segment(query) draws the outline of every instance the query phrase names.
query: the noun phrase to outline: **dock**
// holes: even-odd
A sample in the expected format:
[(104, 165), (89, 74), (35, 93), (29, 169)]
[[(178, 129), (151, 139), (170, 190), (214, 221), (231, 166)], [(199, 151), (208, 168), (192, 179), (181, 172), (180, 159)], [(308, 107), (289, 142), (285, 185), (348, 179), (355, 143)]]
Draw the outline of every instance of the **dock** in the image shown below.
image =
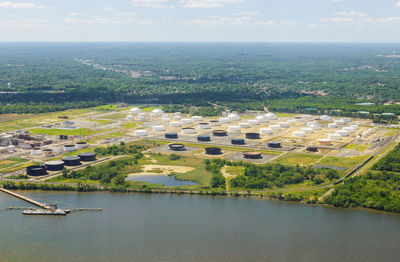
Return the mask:
[(3, 192), (10, 195), (20, 199), (37, 206), (44, 209), (49, 210), (52, 208), (50, 206), (43, 203), (41, 203), (28, 197), (24, 196), (6, 189), (0, 187), (0, 192)]

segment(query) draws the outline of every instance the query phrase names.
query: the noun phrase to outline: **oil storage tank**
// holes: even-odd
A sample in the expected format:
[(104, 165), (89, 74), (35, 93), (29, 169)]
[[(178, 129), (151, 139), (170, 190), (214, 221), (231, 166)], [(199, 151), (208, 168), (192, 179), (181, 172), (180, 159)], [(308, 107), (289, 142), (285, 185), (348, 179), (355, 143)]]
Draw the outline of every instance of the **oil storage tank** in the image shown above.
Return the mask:
[(182, 151), (186, 150), (185, 145), (180, 143), (172, 143), (174, 144), (169, 144), (168, 146), (170, 150), (175, 151)]
[(251, 159), (258, 159), (262, 158), (262, 154), (259, 152), (247, 151), (242, 153), (244, 157), (244, 158)]
[(260, 139), (260, 134), (258, 133), (252, 132), (248, 132), (250, 133), (246, 133), (245, 136), (247, 139)]
[(83, 141), (79, 142), (76, 143), (76, 148), (77, 150), (81, 149), (86, 148), (88, 147), (87, 143)]
[(97, 160), (96, 159), (96, 153), (92, 152), (86, 152), (78, 154), (78, 158), (79, 157), (81, 161), (88, 162)]
[(169, 133), (165, 133), (165, 138), (172, 139), (177, 139), (178, 138), (178, 134), (174, 132), (167, 132)]
[(46, 167), (48, 171), (59, 171), (63, 169), (64, 167), (64, 162), (62, 161), (47, 161), (49, 162), (45, 162)]
[(232, 144), (237, 145), (241, 145), (245, 144), (245, 140), (242, 138), (233, 138), (231, 141)]
[(198, 142), (199, 141), (207, 142), (212, 140), (211, 139), (209, 135), (199, 135), (197, 138)]
[(222, 153), (222, 152), (221, 148), (215, 147), (207, 147), (209, 148), (205, 148), (205, 154), (214, 155), (218, 155)]
[(273, 148), (280, 148), (282, 147), (281, 142), (277, 141), (269, 141), (268, 143), (267, 141), (267, 146)]
[(214, 130), (213, 133), (214, 136), (227, 136), (227, 131), (223, 130)]
[(65, 166), (77, 166), (81, 164), (80, 159), (78, 156), (69, 156), (71, 157), (66, 157), (62, 158), (62, 162), (63, 161)]
[(31, 165), (26, 168), (26, 172), (28, 176), (42, 176), (47, 174), (47, 170), (45, 165)]

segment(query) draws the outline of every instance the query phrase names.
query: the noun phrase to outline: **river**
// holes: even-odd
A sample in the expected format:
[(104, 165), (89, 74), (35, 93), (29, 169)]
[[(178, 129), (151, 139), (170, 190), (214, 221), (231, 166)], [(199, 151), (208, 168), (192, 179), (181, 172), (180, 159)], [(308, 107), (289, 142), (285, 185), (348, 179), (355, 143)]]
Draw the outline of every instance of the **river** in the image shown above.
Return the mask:
[[(0, 261), (175, 261), (325, 261), (400, 261), (400, 216), (370, 212), (363, 210), (340, 209), (247, 198), (233, 198), (202, 196), (143, 194), (100, 193), (28, 192), (20, 192), (46, 202), (59, 201), (60, 205), (67, 207), (66, 203), (78, 207), (104, 208), (102, 212), (77, 212), (64, 217), (35, 217), (23, 216), (20, 211), (0, 210)], [(30, 206), (25, 203), (10, 196), (0, 193), (0, 209), (9, 206)]]

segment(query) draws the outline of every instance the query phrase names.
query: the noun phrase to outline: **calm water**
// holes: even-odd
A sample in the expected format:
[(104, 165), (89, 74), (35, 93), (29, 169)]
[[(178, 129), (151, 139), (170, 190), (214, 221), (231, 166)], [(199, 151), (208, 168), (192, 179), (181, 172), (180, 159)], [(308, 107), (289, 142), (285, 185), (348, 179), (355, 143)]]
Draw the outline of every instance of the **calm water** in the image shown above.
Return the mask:
[[(326, 261), (400, 261), (400, 216), (375, 213), (365, 211), (327, 208), (253, 199), (192, 196), (178, 196), (147, 194), (75, 193), (58, 193), (24, 192), (38, 199), (62, 201), (80, 207), (102, 207), (104, 212), (85, 212), (75, 213), (65, 217), (32, 217), (24, 216), (18, 211), (0, 211), (0, 261), (171, 261)], [(0, 207), (15, 206), (28, 206), (23, 202), (0, 193)]]
[(132, 181), (143, 182), (147, 182), (155, 184), (157, 183), (161, 183), (165, 186), (173, 186), (192, 185), (196, 185), (196, 183), (191, 181), (187, 181), (177, 180), (174, 176), (162, 175), (135, 175), (133, 176), (128, 176), (125, 180)]

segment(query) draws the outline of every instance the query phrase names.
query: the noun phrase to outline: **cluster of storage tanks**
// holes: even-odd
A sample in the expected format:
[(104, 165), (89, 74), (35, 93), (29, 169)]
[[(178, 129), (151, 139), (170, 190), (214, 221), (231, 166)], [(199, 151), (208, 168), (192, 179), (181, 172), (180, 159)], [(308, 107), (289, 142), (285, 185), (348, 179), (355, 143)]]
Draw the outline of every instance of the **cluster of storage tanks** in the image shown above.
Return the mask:
[(88, 162), (95, 161), (96, 159), (96, 154), (93, 152), (84, 152), (86, 153), (81, 153), (76, 156), (70, 156), (62, 158), (62, 160), (57, 160), (45, 162), (43, 165), (33, 165), (29, 166), (26, 168), (26, 172), (28, 176), (42, 176), (47, 174), (47, 171), (61, 171), (66, 166), (76, 166), (81, 165), (81, 161), (84, 162)]
[(74, 152), (72, 151), (83, 149), (88, 147), (88, 143), (81, 141), (83, 142), (78, 142), (75, 144), (66, 144), (61, 147), (62, 146), (57, 146), (50, 148), (35, 148), (31, 150), (31, 155), (36, 156), (44, 155), (44, 156), (48, 157), (59, 154), (63, 152)]

